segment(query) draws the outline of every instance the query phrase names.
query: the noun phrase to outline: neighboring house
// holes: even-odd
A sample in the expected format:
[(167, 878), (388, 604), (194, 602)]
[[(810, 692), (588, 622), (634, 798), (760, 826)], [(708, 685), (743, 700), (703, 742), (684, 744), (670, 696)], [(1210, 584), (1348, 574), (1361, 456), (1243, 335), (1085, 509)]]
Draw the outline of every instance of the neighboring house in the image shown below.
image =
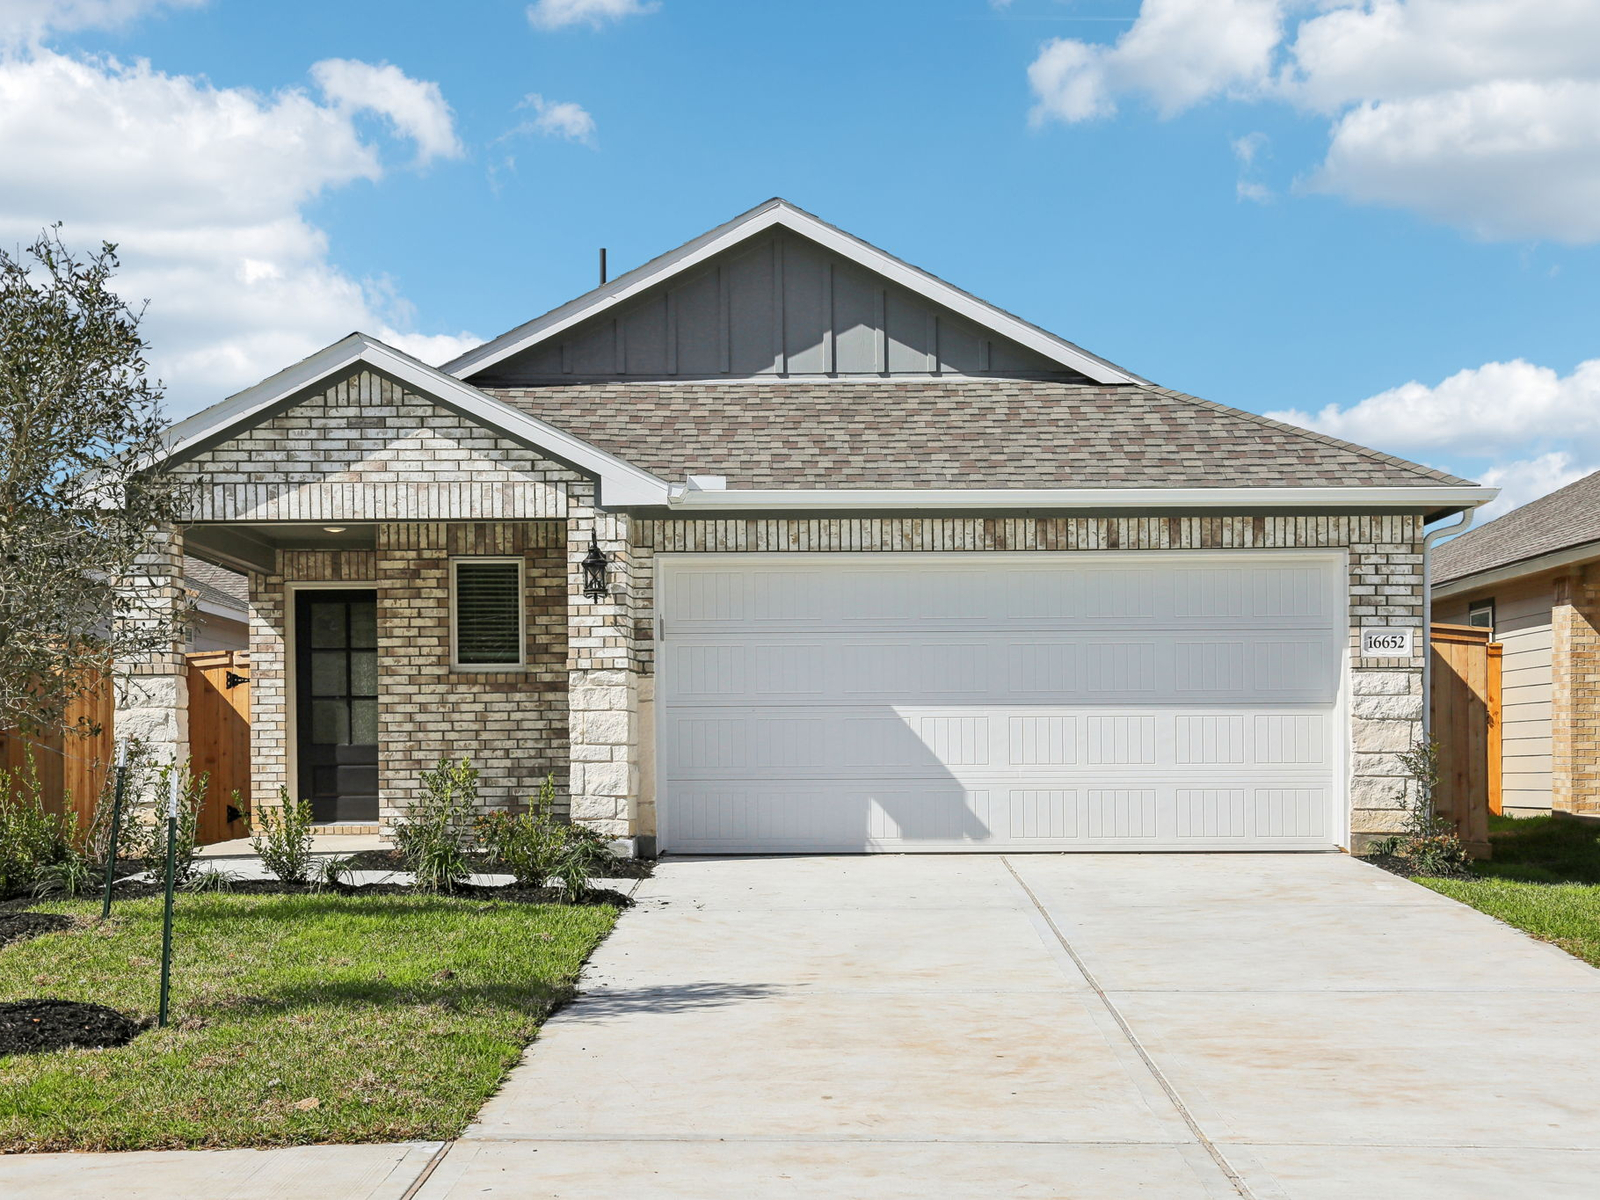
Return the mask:
[(1510, 815), (1533, 815), (1553, 810), (1600, 815), (1600, 640), (1600, 472), (1588, 476), (1438, 547), (1433, 560), (1434, 621), (1483, 626), (1502, 644), (1502, 807)]
[[(436, 370), (357, 333), (177, 426), (168, 465), (194, 485), (192, 510), (152, 573), (175, 569), (182, 549), (250, 575), (253, 794), (304, 793), (325, 822), (393, 821), (419, 795), (419, 774), (443, 754), (473, 759), (486, 808), (519, 805), (553, 771), (578, 822), (675, 853), (956, 849), (1328, 849), (1396, 828), (1406, 790), (1398, 755), (1420, 737), (1422, 643), (1408, 657), (1360, 658), (1359, 628), (1422, 629), (1423, 525), (1495, 494), (1416, 464), (1156, 386), (775, 199)], [(182, 750), (182, 680), (168, 658), (146, 664), (126, 718)]]
[(190, 592), (194, 605), (187, 648), (192, 651), (244, 650), (248, 648), (249, 626), (248, 582), (244, 575), (186, 554), (183, 563), (184, 586)]

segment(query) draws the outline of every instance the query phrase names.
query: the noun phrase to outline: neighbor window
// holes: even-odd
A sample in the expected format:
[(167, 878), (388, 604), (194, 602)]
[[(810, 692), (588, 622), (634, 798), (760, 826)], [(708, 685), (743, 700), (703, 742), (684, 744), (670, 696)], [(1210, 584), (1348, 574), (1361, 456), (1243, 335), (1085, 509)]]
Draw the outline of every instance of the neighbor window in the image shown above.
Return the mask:
[(463, 558), (452, 560), (452, 659), (454, 666), (472, 668), (519, 666), (524, 663), (524, 639), (523, 560), (519, 558)]
[(1495, 608), (1493, 599), (1473, 601), (1469, 606), (1467, 620), (1468, 625), (1476, 627), (1488, 629), (1492, 639), (1495, 622)]

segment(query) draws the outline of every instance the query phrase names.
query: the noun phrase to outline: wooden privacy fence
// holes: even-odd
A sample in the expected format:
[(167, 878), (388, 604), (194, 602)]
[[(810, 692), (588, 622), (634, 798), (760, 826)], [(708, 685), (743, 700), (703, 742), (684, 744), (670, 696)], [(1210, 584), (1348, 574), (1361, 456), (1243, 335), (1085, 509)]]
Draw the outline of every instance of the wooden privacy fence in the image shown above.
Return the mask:
[(24, 736), (14, 729), (0, 732), (0, 765), (13, 772), (26, 772), (28, 755), (31, 750), (46, 809), (57, 814), (76, 813), (79, 830), (86, 830), (92, 822), (95, 807), (113, 758), (114, 689), (109, 678), (102, 677), (67, 709), (64, 724), (70, 728), (85, 718), (100, 731), (87, 737), (62, 732), (39, 736)]
[(1439, 785), (1435, 799), (1438, 812), (1454, 821), (1461, 839), (1476, 856), (1488, 857), (1488, 815), (1501, 812), (1502, 759), (1501, 746), (1501, 644), (1490, 641), (1489, 630), (1473, 626), (1434, 624), (1431, 630), (1431, 733), (1438, 746)]
[(189, 732), (193, 773), (208, 773), (207, 793), (197, 821), (197, 836), (202, 845), (244, 836), (248, 831), (244, 817), (250, 806), (249, 657), (245, 651), (210, 651), (188, 653)]

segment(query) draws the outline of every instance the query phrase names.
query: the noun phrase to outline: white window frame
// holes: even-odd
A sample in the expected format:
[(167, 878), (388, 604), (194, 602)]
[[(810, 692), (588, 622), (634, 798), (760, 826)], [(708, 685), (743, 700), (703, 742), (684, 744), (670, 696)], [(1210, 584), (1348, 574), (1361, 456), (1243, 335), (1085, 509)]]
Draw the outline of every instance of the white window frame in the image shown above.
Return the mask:
[[(1472, 601), (1468, 605), (1466, 623), (1470, 626), (1477, 628), (1483, 628), (1488, 631), (1490, 641), (1495, 641), (1496, 605), (1493, 596)], [(1488, 624), (1480, 624), (1472, 619), (1485, 611), (1488, 616)]]
[[(449, 615), (450, 665), (453, 672), (499, 672), (525, 670), (527, 665), (527, 623), (526, 558), (514, 555), (459, 555), (448, 559), (449, 581)], [(517, 575), (518, 657), (514, 662), (465, 664), (459, 660), (458, 649), (457, 566), (461, 563), (483, 564), (500, 563), (515, 563), (518, 569)]]

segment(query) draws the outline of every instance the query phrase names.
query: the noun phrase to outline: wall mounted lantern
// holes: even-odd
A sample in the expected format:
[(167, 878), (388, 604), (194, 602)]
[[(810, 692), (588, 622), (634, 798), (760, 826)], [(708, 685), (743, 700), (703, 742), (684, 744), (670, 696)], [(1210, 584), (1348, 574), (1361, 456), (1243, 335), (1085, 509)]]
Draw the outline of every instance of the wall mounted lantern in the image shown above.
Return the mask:
[(595, 533), (591, 530), (591, 544), (587, 553), (581, 562), (583, 578), (583, 593), (590, 601), (599, 602), (605, 599), (609, 593), (609, 585), (607, 580), (608, 558), (598, 545)]

